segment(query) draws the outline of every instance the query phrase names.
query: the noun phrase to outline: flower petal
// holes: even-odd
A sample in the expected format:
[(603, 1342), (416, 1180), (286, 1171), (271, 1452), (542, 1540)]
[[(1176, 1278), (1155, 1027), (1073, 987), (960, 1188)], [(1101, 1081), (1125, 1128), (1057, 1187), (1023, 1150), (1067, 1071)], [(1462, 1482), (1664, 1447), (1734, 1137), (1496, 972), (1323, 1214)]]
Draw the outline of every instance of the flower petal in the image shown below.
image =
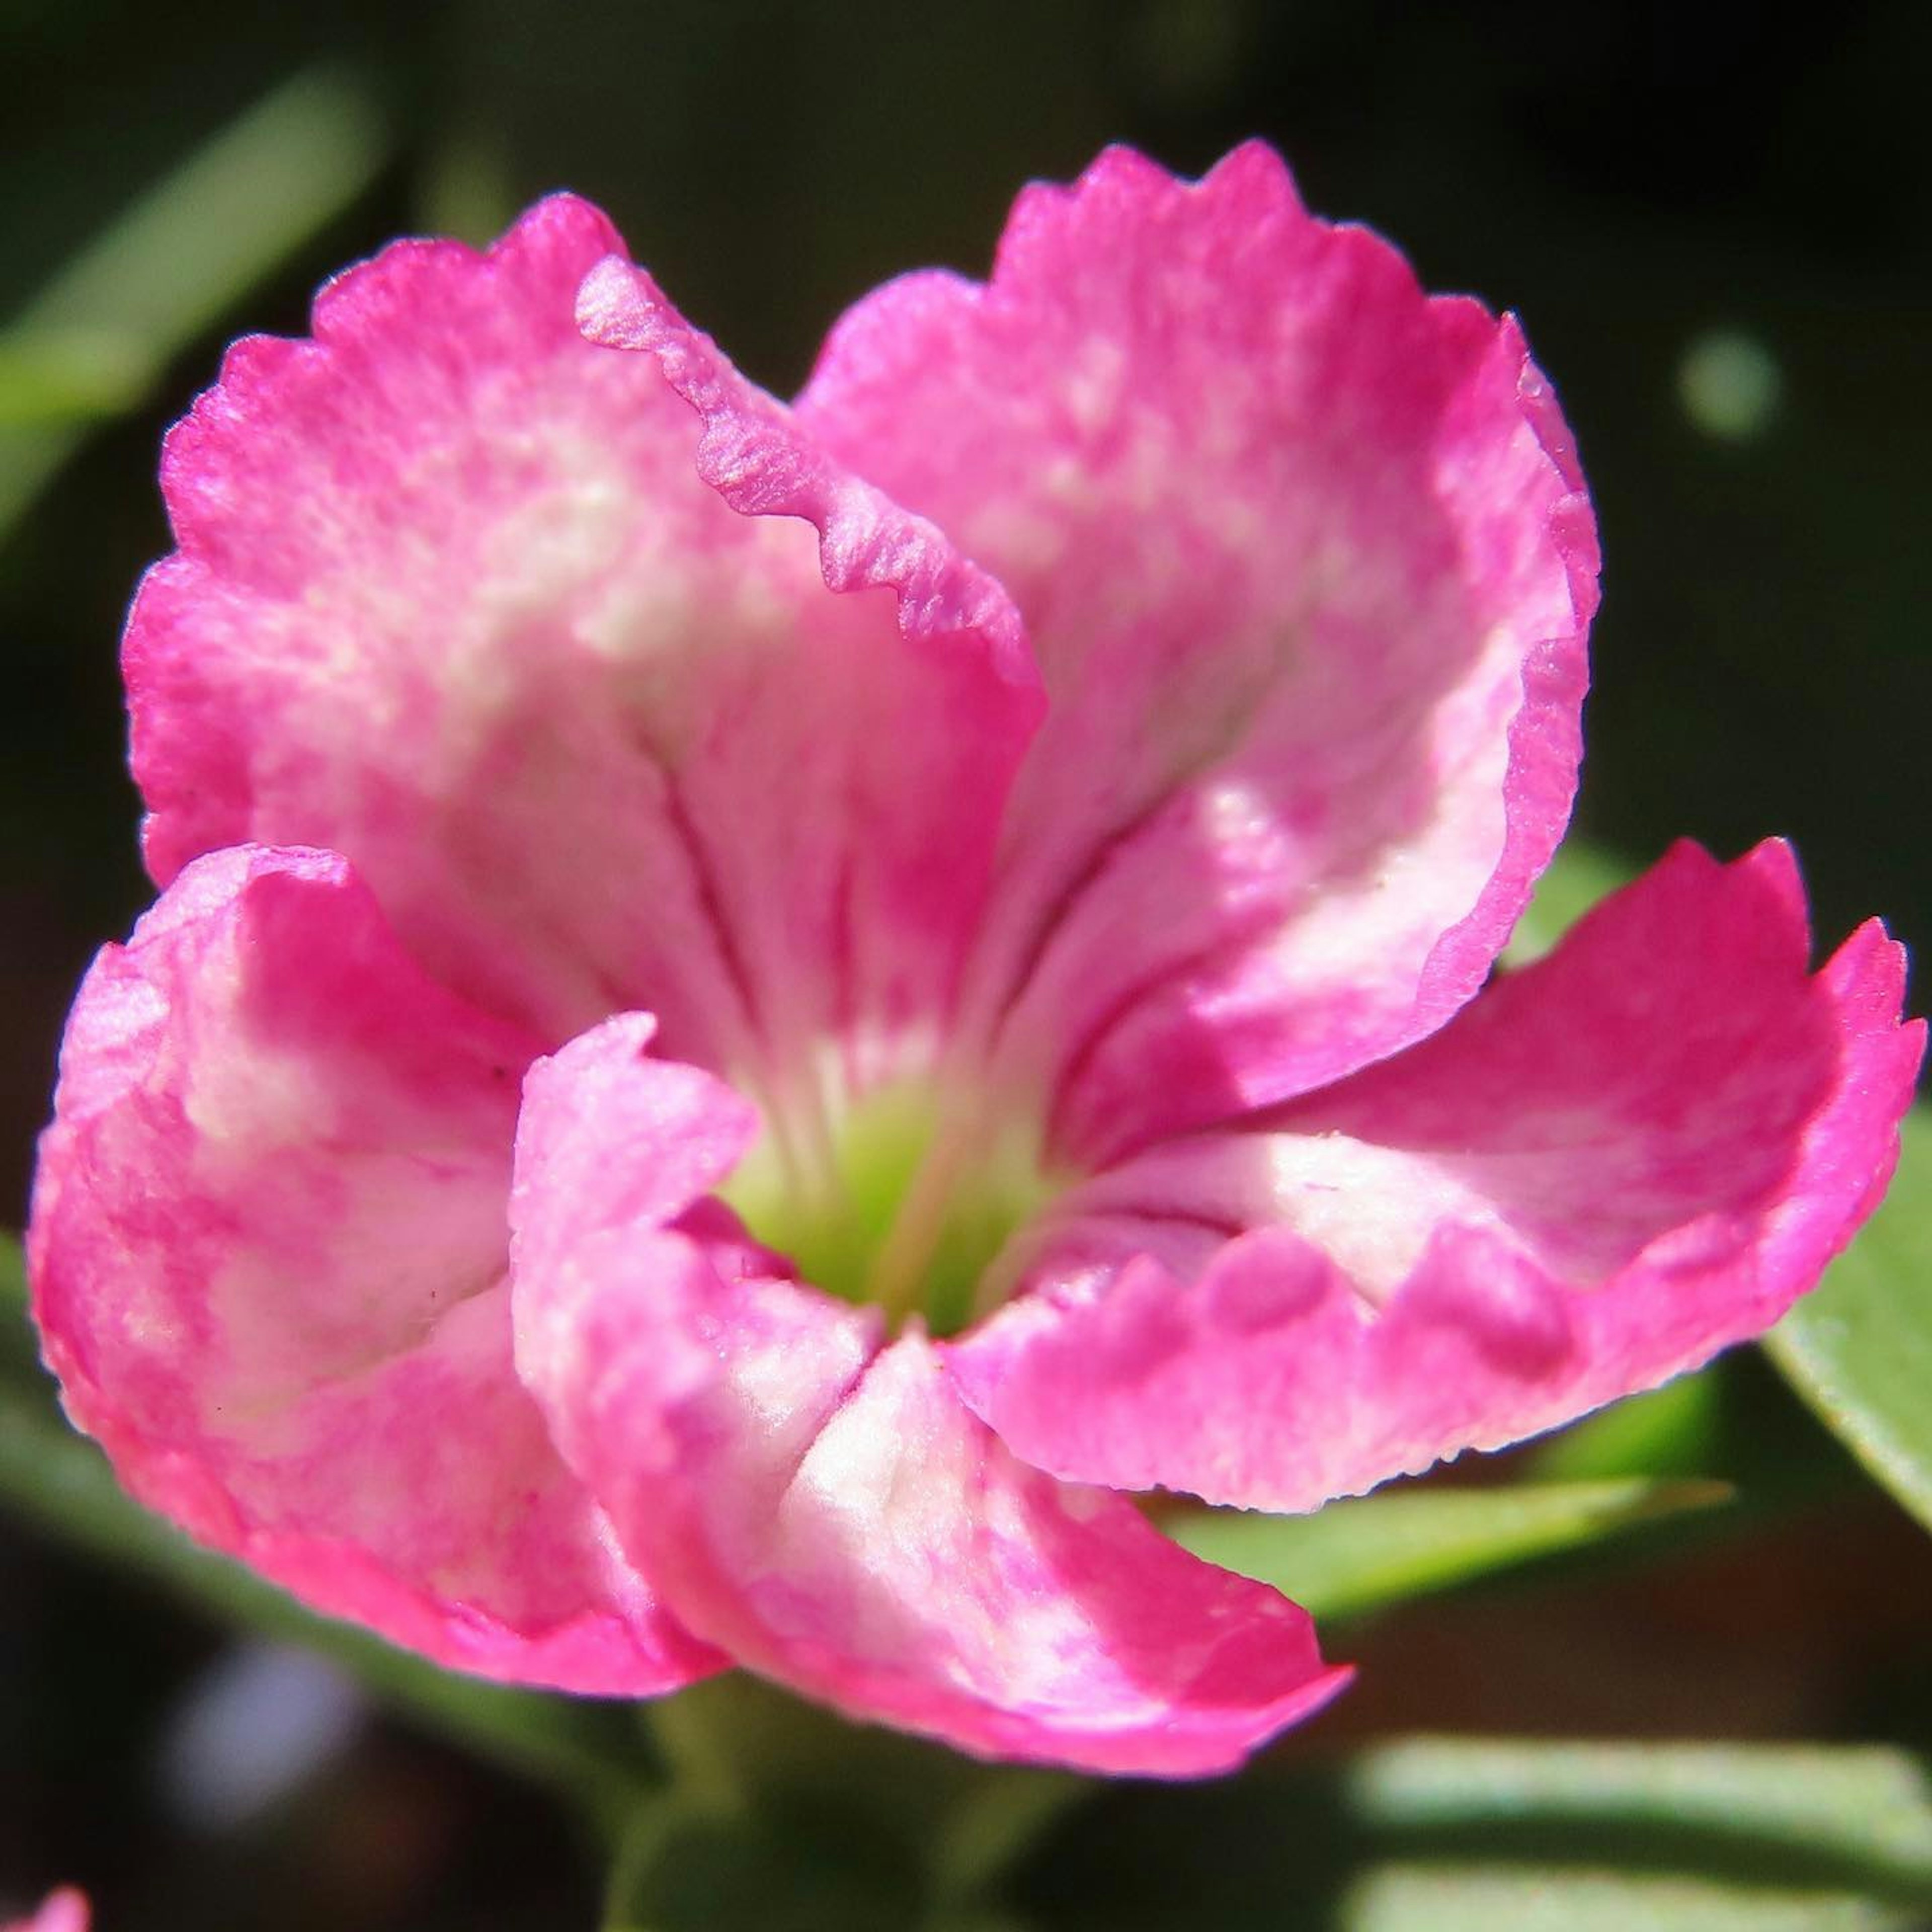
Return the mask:
[(743, 1664), (858, 1717), (888, 1720), (981, 1754), (1182, 1776), (1222, 1769), (1337, 1690), (1344, 1675), (1322, 1666), (1306, 1616), (1276, 1594), (1202, 1564), (1159, 1536), (1123, 1498), (1060, 1484), (1018, 1463), (958, 1402), (932, 1343), (913, 1332), (882, 1348), (878, 1310), (845, 1306), (795, 1282), (725, 1279), (694, 1241), (664, 1231), (650, 1174), (667, 1112), (680, 1141), (691, 1118), (692, 1071), (641, 1058), (620, 1026), (599, 1028), (532, 1071), (518, 1138), (514, 1283), (520, 1368), (548, 1412), (559, 1444), (608, 1511), (622, 1542), (684, 1622)]
[(10, 1920), (0, 1932), (88, 1932), (92, 1918), (86, 1896), (74, 1888), (62, 1887), (48, 1895), (38, 1910), (20, 1919)]
[[(701, 426), (651, 356), (614, 353), (586, 341), (574, 320), (579, 283), (620, 242), (594, 210), (562, 196), (539, 205), (487, 256), (451, 243), (401, 243), (335, 281), (316, 302), (312, 340), (245, 340), (168, 443), (164, 482), (180, 548), (145, 580), (125, 645), (137, 773), (151, 806), (147, 850), (162, 881), (197, 851), (246, 840), (326, 845), (352, 860), (414, 956), (446, 986), (556, 1043), (615, 1009), (649, 1006), (676, 1052), (756, 1078), (808, 1064), (827, 1036), (879, 1054), (935, 1024), (982, 895), (1000, 800), (1040, 700), (1011, 607), (938, 537), (818, 462), (818, 490), (734, 509), (698, 473)], [(741, 406), (766, 442), (805, 446), (746, 393)], [(863, 567), (821, 569), (854, 548)]]
[(1923, 1024), (1899, 1024), (1904, 957), (1875, 923), (1861, 929), (1815, 976), (1807, 976), (1804, 903), (1788, 850), (1772, 844), (1726, 868), (1688, 844), (1594, 914), (1546, 961), (1498, 981), (1438, 1036), (1393, 1060), (1244, 1126), (1158, 1148), (1077, 1192), (1021, 1267), (1026, 1293), (949, 1354), (967, 1399), (1019, 1454), (1060, 1476), (1138, 1488), (1165, 1484), (1222, 1501), (1277, 1510), (1310, 1508), (1468, 1448), (1495, 1448), (1662, 1380), (1768, 1327), (1817, 1276), (1882, 1194), (1923, 1047)]
[(1595, 602), (1594, 530), (1565, 429), (1515, 326), (1466, 299), (1425, 299), (1396, 251), (1371, 232), (1314, 220), (1272, 151), (1251, 144), (1190, 185), (1125, 150), (1109, 151), (1071, 190), (1036, 186), (1018, 201), (988, 285), (926, 274), (886, 285), (833, 331), (798, 413), (830, 447), (998, 573), (1024, 613), (1054, 702), (1011, 806), (997, 904), (974, 981), (979, 1021), (1003, 1030), (1008, 1063), (1048, 1082), (1056, 1150), (1090, 1168), (1154, 1136), (1307, 1090), (1430, 1032), (1479, 987), (1566, 822), (1575, 778), (1586, 625)]
[(28, 1245), (36, 1315), (69, 1410), (141, 1500), (328, 1612), (354, 1618), (443, 1663), (494, 1676), (587, 1690), (647, 1694), (706, 1674), (720, 1660), (660, 1611), (614, 1548), (593, 1503), (561, 1462), (512, 1367), (506, 1210), (520, 1074), (535, 1050), (529, 1037), (444, 993), (410, 962), (344, 860), (325, 852), (253, 848), (216, 854), (184, 869), (123, 947), (106, 948), (81, 988), (64, 1046), (55, 1120), (44, 1140)]

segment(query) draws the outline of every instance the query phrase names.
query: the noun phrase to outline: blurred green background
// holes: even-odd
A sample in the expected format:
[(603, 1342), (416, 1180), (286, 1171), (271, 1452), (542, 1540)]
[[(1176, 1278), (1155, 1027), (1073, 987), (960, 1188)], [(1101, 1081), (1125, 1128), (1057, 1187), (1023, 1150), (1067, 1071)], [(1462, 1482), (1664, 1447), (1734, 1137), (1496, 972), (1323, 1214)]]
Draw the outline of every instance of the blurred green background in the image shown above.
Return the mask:
[[(1116, 138), (1192, 172), (1254, 133), (1282, 148), (1313, 207), (1396, 237), (1426, 282), (1518, 310), (1576, 428), (1600, 512), (1607, 564), (1580, 824), (1637, 860), (1685, 832), (1728, 854), (1774, 831), (1796, 838), (1828, 942), (1876, 910), (1910, 944), (1932, 939), (1924, 721), (1932, 711), (1924, 607), (1932, 405), (1932, 157), (1921, 110), (1932, 58), (1932, 9), (1883, 3), (1782, 13), (1746, 4), (1462, 9), (1356, 0), (968, 0), (932, 9), (872, 0), (645, 0), (602, 8), (494, 0), (281, 10), (0, 0), (0, 1166), (16, 1226), (62, 1010), (87, 955), (143, 903), (113, 652), (136, 574), (168, 542), (153, 479), (157, 441), (240, 332), (298, 332), (317, 281), (400, 232), (489, 236), (538, 192), (568, 185), (604, 205), (674, 297), (761, 382), (789, 392), (840, 308), (890, 273), (935, 261), (982, 272), (1012, 192), (1028, 176), (1067, 177)], [(535, 1927), (592, 1924), (597, 1878), (564, 1814), (422, 1732), (310, 1685), (320, 1744), (301, 1790), (263, 1807), (202, 1816), (180, 1802), (181, 1728), (236, 1657), (218, 1628), (0, 1518), (0, 1906), (68, 1875), (98, 1892), (102, 1927)], [(1392, 1615), (1337, 1646), (1369, 1666), (1362, 1688), (1292, 1754), (1401, 1730), (1932, 1740), (1932, 1556), (1755, 1360), (1730, 1368), (1679, 1474), (1749, 1477), (1742, 1511), (1617, 1560)], [(1040, 1923), (1088, 1923), (1065, 1905), (1109, 1830), (1225, 1852), (1270, 1816), (1156, 1794), (1073, 1828), (1034, 1883)]]

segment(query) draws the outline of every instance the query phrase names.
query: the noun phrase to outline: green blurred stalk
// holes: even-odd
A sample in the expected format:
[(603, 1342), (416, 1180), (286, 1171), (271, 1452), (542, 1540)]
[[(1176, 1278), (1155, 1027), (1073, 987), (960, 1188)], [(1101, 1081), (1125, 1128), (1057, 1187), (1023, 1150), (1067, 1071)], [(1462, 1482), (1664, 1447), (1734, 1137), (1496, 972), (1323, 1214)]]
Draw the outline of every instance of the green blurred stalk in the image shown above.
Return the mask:
[(345, 70), (325, 65), (303, 72), (279, 86), (158, 184), (71, 260), (0, 332), (0, 542), (96, 423), (144, 404), (174, 360), (361, 194), (389, 159), (394, 138), (366, 83)]

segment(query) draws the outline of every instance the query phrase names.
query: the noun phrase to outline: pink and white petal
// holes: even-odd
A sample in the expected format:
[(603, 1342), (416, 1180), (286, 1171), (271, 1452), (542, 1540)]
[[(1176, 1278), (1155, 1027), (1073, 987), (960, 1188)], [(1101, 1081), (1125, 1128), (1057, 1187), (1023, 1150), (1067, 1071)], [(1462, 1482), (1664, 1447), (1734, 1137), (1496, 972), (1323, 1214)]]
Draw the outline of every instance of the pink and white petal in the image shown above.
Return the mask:
[(1759, 1334), (1814, 1282), (1882, 1195), (1924, 1046), (1923, 1023), (1900, 1024), (1903, 953), (1872, 923), (1810, 976), (1804, 898), (1788, 850), (1771, 844), (1726, 868), (1688, 844), (1590, 916), (1548, 959), (1498, 982), (1438, 1035), (1401, 1056), (1234, 1130), (1188, 1137), (1148, 1152), (1080, 1190), (1011, 1261), (1022, 1292), (985, 1328), (946, 1352), (965, 1398), (1018, 1454), (1060, 1476), (1136, 1488), (1165, 1486), (1250, 1507), (1306, 1509), (1468, 1448), (1497, 1448), (1700, 1364), (1721, 1347)]
[(1030, 188), (1017, 204), (988, 284), (926, 274), (886, 285), (834, 329), (798, 413), (836, 455), (942, 526), (1011, 590), (1027, 621), (1054, 704), (1016, 789), (971, 1010), (1003, 1038), (1008, 1067), (1046, 1083), (1057, 1154), (1090, 1168), (1160, 1136), (1310, 1090), (1431, 1031), (1479, 987), (1567, 821), (1574, 784), (1587, 625), (1595, 602), (1594, 532), (1567, 431), (1515, 325), (1463, 298), (1425, 298), (1397, 252), (1374, 234), (1313, 220), (1273, 152), (1252, 143), (1190, 184), (1125, 150), (1108, 151), (1073, 188)]
[(36, 1316), (69, 1411), (140, 1499), (331, 1613), (354, 1618), (442, 1662), (493, 1676), (590, 1690), (648, 1694), (707, 1673), (720, 1660), (663, 1613), (614, 1546), (594, 1503), (559, 1460), (512, 1364), (506, 1210), (520, 1078), (536, 1043), (440, 988), (410, 961), (346, 861), (323, 851), (244, 848), (214, 854), (183, 870), (125, 946), (105, 949), (81, 988), (64, 1044), (54, 1121), (43, 1141), (28, 1246)]
[(879, 1311), (843, 1304), (796, 1282), (722, 1279), (710, 1256), (650, 1210), (628, 1218), (621, 1202), (635, 1127), (651, 1120), (670, 1072), (607, 1028), (533, 1071), (519, 1132), (515, 1280), (520, 1366), (546, 1408), (560, 1447), (604, 1507), (628, 1554), (656, 1580), (679, 1618), (740, 1663), (859, 1718), (896, 1724), (980, 1755), (1176, 1777), (1222, 1770), (1337, 1690), (1346, 1676), (1322, 1664), (1306, 1615), (1274, 1592), (1202, 1564), (1162, 1538), (1124, 1498), (1059, 1484), (1018, 1462), (958, 1401), (933, 1345), (915, 1333), (883, 1347)]
[[(124, 646), (151, 866), (164, 883), (195, 853), (243, 841), (325, 845), (352, 859), (414, 956), (445, 985), (555, 1044), (614, 1010), (649, 1006), (676, 1053), (753, 1072), (803, 1062), (823, 1034), (886, 1042), (934, 1024), (982, 893), (1000, 802), (1039, 698), (1013, 680), (1024, 652), (1010, 607), (938, 538), (818, 462), (818, 487), (740, 514), (698, 472), (703, 427), (651, 356), (619, 354), (586, 342), (574, 321), (579, 284), (620, 242), (594, 209), (562, 196), (540, 204), (486, 255), (450, 242), (401, 242), (334, 282), (316, 301), (311, 340), (243, 341), (167, 445), (163, 480), (179, 548), (147, 576)], [(798, 434), (748, 396), (742, 406), (766, 446), (803, 449)], [(852, 550), (869, 560), (844, 577), (820, 566)]]
[(746, 527), (817, 540), (808, 594), (772, 595), (773, 633), (712, 675), (728, 683), (729, 707), (683, 770), (685, 803), (711, 846), (712, 878), (745, 976), (755, 988), (779, 1063), (813, 1059), (827, 1043), (840, 1051), (832, 1088), (860, 1089), (927, 1058), (946, 1023), (955, 979), (980, 916), (1006, 793), (1046, 702), (1022, 627), (1006, 592), (929, 524), (909, 514), (829, 458), (782, 406), (747, 382), (639, 268), (612, 258), (585, 280), (578, 315), (588, 339), (657, 371), (691, 412), (697, 472)]

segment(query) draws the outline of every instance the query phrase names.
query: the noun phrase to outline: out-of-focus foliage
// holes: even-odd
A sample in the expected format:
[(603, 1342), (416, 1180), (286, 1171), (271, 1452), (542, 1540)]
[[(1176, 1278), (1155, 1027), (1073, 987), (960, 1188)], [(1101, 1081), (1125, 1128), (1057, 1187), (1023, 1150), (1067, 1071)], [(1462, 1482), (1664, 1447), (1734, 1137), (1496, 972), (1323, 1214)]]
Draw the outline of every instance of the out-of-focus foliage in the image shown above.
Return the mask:
[(144, 404), (176, 356), (227, 314), (367, 188), (380, 171), (388, 143), (368, 87), (343, 73), (325, 70), (305, 73), (282, 85), (165, 177), (77, 254), (0, 332), (0, 542), (76, 444), (82, 424)]
[(1906, 1118), (1899, 1168), (1887, 1200), (1814, 1294), (1800, 1304), (1768, 1340), (1772, 1356), (1818, 1414), (1928, 1528), (1932, 1528), (1932, 1119), (1922, 1107)]
[[(1021, 1888), (1022, 1922), (1126, 1932), (1190, 1924), (1236, 1932), (1554, 1932), (1654, 1928), (1654, 1932), (1912, 1931), (1932, 1912), (1932, 1790), (1922, 1761), (1882, 1748), (1590, 1744), (1419, 1738), (1365, 1750), (1342, 1768), (1175, 1794), (1121, 1790), (1076, 1815), (1050, 1840)], [(1190, 1862), (1184, 1878), (1166, 1851), (1187, 1836), (1214, 1846), (1215, 1859)]]
[(1604, 850), (1574, 836), (1564, 844), (1536, 885), (1530, 904), (1526, 908), (1504, 956), (1508, 965), (1522, 965), (1548, 952), (1576, 920), (1616, 888), (1630, 881), (1636, 868)]
[(1312, 1515), (1281, 1518), (1237, 1510), (1190, 1510), (1170, 1516), (1163, 1526), (1184, 1546), (1222, 1567), (1274, 1585), (1321, 1618), (1349, 1617), (1534, 1560), (1575, 1551), (1638, 1526), (1726, 1500), (1732, 1492), (1722, 1483), (1622, 1478), (1590, 1482), (1520, 1484), (1492, 1488), (1397, 1487), (1370, 1496), (1332, 1502)]

